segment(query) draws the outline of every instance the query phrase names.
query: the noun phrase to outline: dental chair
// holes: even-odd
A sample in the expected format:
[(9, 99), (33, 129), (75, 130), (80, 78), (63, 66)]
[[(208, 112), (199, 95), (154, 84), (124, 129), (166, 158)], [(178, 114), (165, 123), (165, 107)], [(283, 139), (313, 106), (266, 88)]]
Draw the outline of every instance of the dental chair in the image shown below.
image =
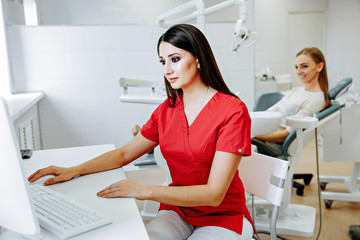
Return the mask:
[[(315, 127), (320, 132), (325, 128), (327, 124), (341, 114), (339, 110), (342, 106), (334, 102), (335, 98), (341, 95), (351, 86), (352, 78), (345, 78), (336, 84), (336, 86), (329, 91), (329, 97), (332, 101), (331, 105), (316, 115), (316, 117), (298, 118), (293, 116), (286, 118), (288, 125), (297, 129), (290, 133), (281, 146), (281, 155), (278, 157), (289, 161), (289, 167), (285, 184), (282, 202), (277, 223), (277, 232), (280, 234), (293, 235), (305, 237), (309, 237), (313, 236), (316, 217), (316, 209), (312, 207), (298, 204), (290, 204), (291, 196), (291, 190), (294, 177), (294, 172), (301, 154), (303, 150), (309, 143), (313, 142), (315, 134)], [(256, 228), (266, 231), (270, 230), (268, 225), (270, 220), (268, 215), (272, 211), (268, 209), (267, 205), (259, 201), (256, 204), (255, 224)]]
[[(287, 160), (290, 156), (288, 152), (288, 148), (291, 143), (295, 140), (296, 136), (296, 130), (293, 130), (284, 141), (283, 143), (269, 143), (256, 139), (252, 139), (252, 144), (256, 145), (259, 151), (271, 156)], [(279, 92), (268, 92), (260, 95), (256, 100), (254, 106), (254, 111), (264, 111), (279, 101), (280, 101), (283, 96), (283, 94)], [(336, 86), (329, 91), (328, 96), (330, 101), (334, 101), (338, 97), (342, 95), (350, 87), (352, 82), (352, 78), (345, 78), (336, 84)], [(314, 174), (308, 173), (297, 173), (293, 175), (293, 180), (297, 179), (303, 179), (305, 185), (309, 185), (310, 182)], [(339, 106), (335, 105), (331, 105), (325, 109), (321, 112), (316, 115), (316, 116), (320, 121), (320, 117), (324, 118), (326, 114), (330, 111), (334, 110), (335, 111), (339, 109)], [(297, 182), (293, 181), (293, 187), (296, 188), (296, 194), (303, 197), (304, 191), (304, 185)]]

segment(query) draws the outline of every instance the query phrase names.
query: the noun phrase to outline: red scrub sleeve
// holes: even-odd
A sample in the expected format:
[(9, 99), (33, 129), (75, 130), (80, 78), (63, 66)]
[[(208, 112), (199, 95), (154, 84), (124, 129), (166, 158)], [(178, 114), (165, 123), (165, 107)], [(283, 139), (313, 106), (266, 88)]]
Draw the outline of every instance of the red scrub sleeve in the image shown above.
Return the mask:
[(160, 142), (159, 141), (158, 120), (159, 114), (161, 108), (164, 103), (163, 103), (155, 109), (150, 118), (141, 129), (141, 134), (146, 138), (149, 140), (156, 142)]
[(251, 120), (247, 109), (243, 106), (240, 111), (235, 112), (227, 117), (223, 127), (219, 130), (218, 135), (216, 146), (216, 150), (219, 151), (229, 152), (242, 155), (247, 156), (251, 155)]

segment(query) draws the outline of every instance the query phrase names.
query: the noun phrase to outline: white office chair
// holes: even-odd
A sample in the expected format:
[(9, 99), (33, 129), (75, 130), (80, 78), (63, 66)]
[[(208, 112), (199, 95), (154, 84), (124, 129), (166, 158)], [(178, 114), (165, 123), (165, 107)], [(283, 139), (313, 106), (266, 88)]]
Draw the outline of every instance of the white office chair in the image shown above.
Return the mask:
[[(238, 168), (240, 177), (247, 192), (253, 195), (261, 198), (267, 201), (273, 205), (271, 213), (271, 218), (269, 225), (271, 240), (275, 240), (277, 238), (276, 231), (276, 225), (279, 208), (281, 204), (285, 180), (288, 169), (288, 162), (265, 155), (253, 152), (251, 156), (243, 157)], [(260, 231), (264, 229), (256, 229)], [(253, 214), (255, 213), (250, 210)]]
[[(271, 240), (276, 240), (276, 224), (279, 208), (282, 201), (282, 195), (283, 195), (285, 179), (288, 171), (288, 162), (286, 161), (261, 154), (253, 152), (251, 156), (242, 158), (241, 162), (238, 168), (240, 177), (244, 185), (246, 192), (261, 198), (274, 206), (273, 207), (271, 213), (271, 219), (268, 223), (270, 231)], [(151, 201), (145, 201), (144, 209), (141, 214), (143, 218), (149, 220), (156, 216), (158, 208), (158, 203)], [(166, 185), (171, 180), (165, 160), (162, 156), (159, 148), (156, 148), (154, 153), (156, 161), (159, 166), (166, 174)], [(260, 230), (267, 230), (267, 228), (263, 229), (257, 229)]]

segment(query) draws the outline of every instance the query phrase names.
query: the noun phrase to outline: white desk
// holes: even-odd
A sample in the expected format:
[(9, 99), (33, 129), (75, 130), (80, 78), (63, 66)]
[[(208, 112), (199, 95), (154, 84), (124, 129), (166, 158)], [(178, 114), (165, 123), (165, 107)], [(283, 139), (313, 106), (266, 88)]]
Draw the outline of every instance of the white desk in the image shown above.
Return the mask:
[[(135, 202), (134, 198), (116, 198), (108, 199), (97, 197), (96, 193), (109, 185), (122, 179), (126, 178), (123, 169), (116, 169), (108, 171), (79, 177), (70, 181), (50, 186), (52, 189), (72, 198), (106, 214), (113, 218), (113, 223), (103, 227), (93, 230), (69, 239), (74, 240), (95, 240), (104, 239), (108, 240), (115, 239), (138, 240), (149, 239), (144, 225)], [(114, 145), (98, 145), (92, 146), (47, 150), (35, 151), (30, 159), (23, 160), (24, 166), (24, 172), (27, 177), (38, 169), (49, 165), (68, 166), (73, 166), (88, 160), (103, 153), (114, 149)], [(1, 236), (0, 239), (12, 240), (13, 239), (20, 239), (17, 235), (4, 232)], [(45, 237), (42, 240), (58, 239), (42, 228), (42, 232)], [(50, 177), (45, 177), (35, 183), (42, 183)]]

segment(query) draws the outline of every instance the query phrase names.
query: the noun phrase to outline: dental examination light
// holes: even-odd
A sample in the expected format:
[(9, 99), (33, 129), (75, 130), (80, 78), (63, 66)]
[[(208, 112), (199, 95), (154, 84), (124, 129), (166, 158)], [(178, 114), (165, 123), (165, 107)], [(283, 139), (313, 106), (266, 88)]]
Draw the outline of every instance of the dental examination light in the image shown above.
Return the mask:
[[(253, 45), (256, 41), (258, 37), (257, 33), (248, 29), (248, 28), (243, 25), (246, 21), (247, 13), (247, 0), (228, 0), (218, 4), (212, 6), (205, 9), (204, 6), (203, 0), (193, 0), (183, 4), (160, 15), (156, 20), (156, 24), (164, 28), (168, 28), (176, 24), (188, 22), (197, 19), (197, 27), (205, 34), (205, 16), (225, 9), (234, 6), (239, 6), (239, 18), (236, 23), (234, 29), (233, 33), (234, 39), (231, 47), (232, 51), (237, 51), (241, 47), (248, 47)], [(194, 11), (189, 14), (190, 10), (194, 10)]]
[(236, 24), (234, 28), (234, 33), (233, 31), (234, 37), (232, 45), (232, 51), (237, 51), (241, 46), (244, 47), (249, 47), (253, 45), (257, 40), (258, 39), (258, 35), (257, 32), (254, 32), (250, 30), (243, 26), (244, 19), (239, 19)]

